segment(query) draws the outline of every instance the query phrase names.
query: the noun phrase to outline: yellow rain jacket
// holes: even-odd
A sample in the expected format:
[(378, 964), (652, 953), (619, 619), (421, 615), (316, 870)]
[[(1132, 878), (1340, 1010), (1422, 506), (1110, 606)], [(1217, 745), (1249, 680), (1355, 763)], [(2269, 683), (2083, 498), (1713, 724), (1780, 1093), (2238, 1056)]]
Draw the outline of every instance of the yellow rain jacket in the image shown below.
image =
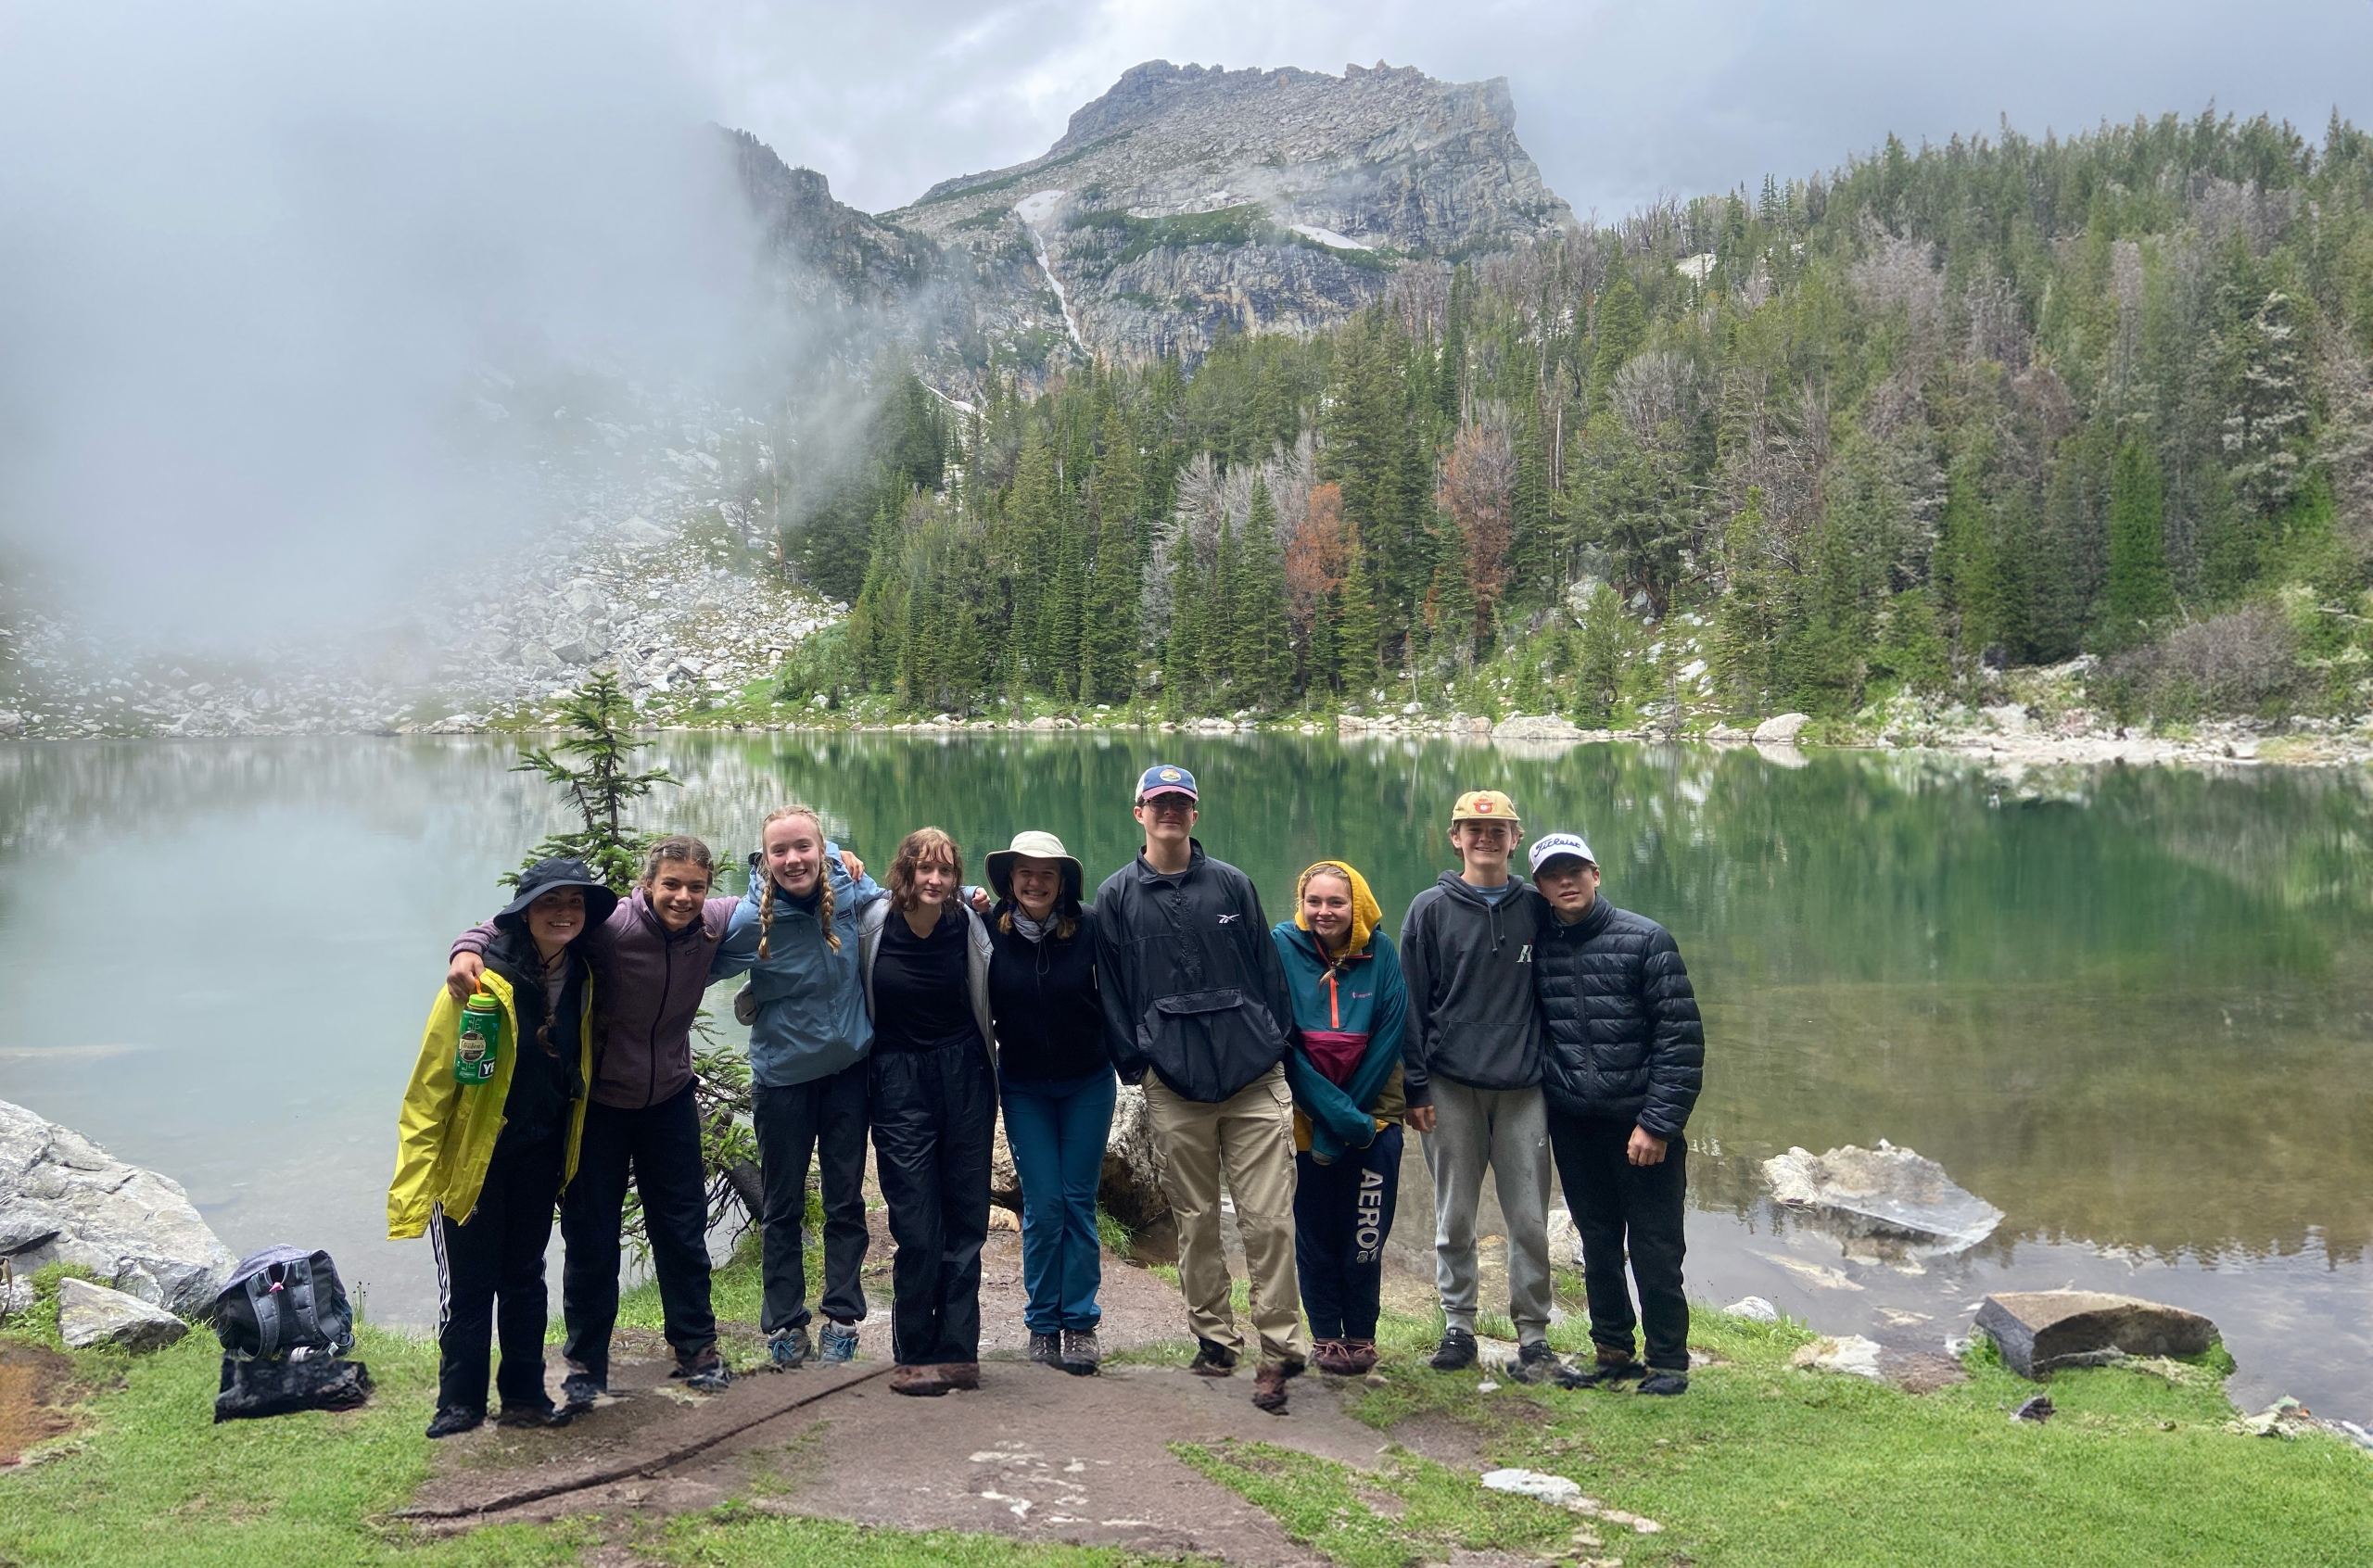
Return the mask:
[[(505, 1124), (504, 1109), (520, 1037), (513, 987), (491, 968), (481, 976), (479, 988), (498, 998), (504, 1017), (502, 1043), (490, 1081), (464, 1086), (453, 1078), (462, 1006), (444, 987), (438, 989), (400, 1115), (399, 1156), (387, 1202), (389, 1239), (406, 1239), (424, 1235), (438, 1205), (458, 1223), (466, 1222), (475, 1210), (498, 1137)], [(591, 1083), (592, 978), (583, 981), (583, 1016), (579, 1030), (579, 1081)], [(581, 1094), (571, 1106), (564, 1170), (564, 1187), (577, 1169), (587, 1101)]]

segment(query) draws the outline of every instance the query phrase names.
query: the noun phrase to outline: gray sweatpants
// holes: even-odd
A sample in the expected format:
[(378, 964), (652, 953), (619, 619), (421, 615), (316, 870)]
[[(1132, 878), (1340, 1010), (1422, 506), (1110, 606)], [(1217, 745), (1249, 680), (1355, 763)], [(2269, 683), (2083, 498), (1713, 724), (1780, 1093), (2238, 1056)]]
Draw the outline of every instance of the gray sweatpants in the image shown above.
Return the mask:
[(1431, 1083), (1437, 1130), (1422, 1139), (1433, 1182), (1437, 1221), (1437, 1278), (1442, 1309), (1449, 1325), (1474, 1332), (1478, 1305), (1477, 1216), (1487, 1164), (1492, 1172), (1507, 1232), (1510, 1314), (1522, 1344), (1542, 1339), (1549, 1322), (1553, 1293), (1545, 1223), (1552, 1168), (1544, 1099), (1539, 1087), (1504, 1091), (1480, 1090), (1436, 1077)]

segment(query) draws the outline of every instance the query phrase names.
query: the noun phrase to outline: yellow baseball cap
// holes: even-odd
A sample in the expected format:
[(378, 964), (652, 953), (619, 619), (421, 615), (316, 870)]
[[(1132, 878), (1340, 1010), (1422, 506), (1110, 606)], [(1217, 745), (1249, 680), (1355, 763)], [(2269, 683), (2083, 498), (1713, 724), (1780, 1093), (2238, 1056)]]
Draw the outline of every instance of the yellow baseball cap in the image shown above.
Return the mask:
[(1515, 804), (1508, 795), (1499, 790), (1480, 790), (1467, 791), (1457, 798), (1452, 816), (1452, 823), (1472, 820), (1504, 820), (1515, 824), (1520, 820)]

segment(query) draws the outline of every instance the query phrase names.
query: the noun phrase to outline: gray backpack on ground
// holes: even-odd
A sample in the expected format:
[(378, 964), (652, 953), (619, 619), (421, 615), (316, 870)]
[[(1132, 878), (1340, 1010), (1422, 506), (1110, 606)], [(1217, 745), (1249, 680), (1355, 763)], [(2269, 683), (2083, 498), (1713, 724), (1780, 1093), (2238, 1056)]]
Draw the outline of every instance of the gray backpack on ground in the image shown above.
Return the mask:
[(345, 1410), (363, 1404), (372, 1387), (366, 1366), (344, 1359), (354, 1344), (352, 1311), (334, 1261), (327, 1253), (283, 1246), (267, 1248), (240, 1261), (216, 1300), (215, 1327), (225, 1352), (215, 1408), (216, 1422), (311, 1409)]

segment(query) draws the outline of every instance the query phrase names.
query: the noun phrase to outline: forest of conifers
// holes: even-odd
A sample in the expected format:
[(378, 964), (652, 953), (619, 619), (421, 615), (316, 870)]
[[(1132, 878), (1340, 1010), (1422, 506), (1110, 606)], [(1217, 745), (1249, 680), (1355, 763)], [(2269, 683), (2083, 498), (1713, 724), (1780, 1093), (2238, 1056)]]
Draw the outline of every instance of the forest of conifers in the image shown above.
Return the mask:
[(2373, 603), (2373, 139), (2335, 117), (2319, 146), (2281, 124), (2207, 114), (2033, 141), (2012, 132), (1911, 151), (1896, 142), (1833, 174), (1650, 209), (1623, 223), (1444, 270), (1405, 270), (1384, 299), (1325, 335), (1228, 335), (1198, 364), (1073, 370), (1028, 398), (993, 365), (986, 399), (965, 414), (902, 374), (884, 397), (857, 471), (785, 527), (787, 561), (852, 614), (793, 662), (785, 695), (837, 702), (869, 692), (914, 712), (978, 712), (1004, 702), (1135, 705), (1176, 716), (1405, 704), (1608, 721), (1618, 714), (1846, 714), (1894, 692), (1974, 697), (1998, 669), (2100, 654), (2090, 675), (2122, 714), (2362, 710)]

